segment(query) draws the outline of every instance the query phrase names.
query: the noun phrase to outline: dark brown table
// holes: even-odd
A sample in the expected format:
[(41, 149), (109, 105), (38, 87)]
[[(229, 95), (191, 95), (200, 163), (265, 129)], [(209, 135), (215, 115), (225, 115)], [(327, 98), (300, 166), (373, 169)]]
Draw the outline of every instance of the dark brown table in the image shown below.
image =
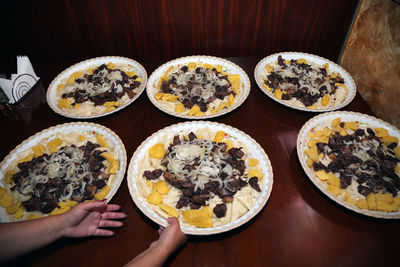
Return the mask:
[[(261, 212), (246, 224), (237, 229), (222, 234), (200, 237), (191, 235), (187, 244), (168, 259), (167, 264), (174, 266), (349, 266), (395, 265), (398, 260), (398, 243), (400, 239), (399, 220), (388, 220), (376, 219), (357, 214), (342, 207), (323, 195), (309, 180), (303, 171), (296, 155), (296, 141), (297, 135), (303, 124), (316, 114), (292, 110), (269, 99), (256, 85), (253, 74), (255, 66), (261, 58), (227, 58), (243, 68), (247, 73), (251, 81), (251, 91), (247, 100), (236, 110), (224, 116), (212, 120), (238, 128), (253, 137), (264, 149), (272, 162), (274, 177), (273, 189), (269, 200)], [(121, 205), (128, 216), (124, 221), (125, 227), (115, 230), (116, 236), (108, 238), (62, 239), (48, 246), (10, 262), (13, 266), (121, 266), (148, 247), (158, 237), (157, 230), (158, 226), (144, 216), (132, 202), (125, 179), (111, 202)], [(52, 62), (31, 61), (37, 74), (42, 79), (22, 104), (13, 107), (13, 112), (1, 115), (0, 124), (3, 128), (0, 132), (1, 147), (0, 158), (4, 158), (13, 148), (30, 136), (48, 127), (73, 120), (55, 114), (46, 103), (45, 93), (52, 79), (60, 72), (77, 61), (55, 60)], [(185, 120), (167, 115), (154, 107), (144, 92), (138, 100), (128, 107), (112, 115), (90, 121), (106, 126), (117, 133), (125, 145), (129, 160), (138, 146), (150, 135), (160, 129)], [(373, 114), (358, 93), (353, 102), (342, 110)], [(155, 68), (164, 62), (141, 62), (150, 75)], [(11, 66), (8, 72), (14, 71)]]

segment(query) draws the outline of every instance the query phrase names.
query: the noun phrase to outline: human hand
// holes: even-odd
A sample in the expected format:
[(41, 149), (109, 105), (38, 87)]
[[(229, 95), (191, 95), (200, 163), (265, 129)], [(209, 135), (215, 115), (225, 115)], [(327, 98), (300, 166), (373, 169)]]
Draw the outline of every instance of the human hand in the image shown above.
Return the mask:
[(158, 240), (152, 243), (150, 247), (153, 248), (151, 247), (159, 246), (166, 250), (167, 250), (168, 254), (170, 254), (178, 248), (187, 241), (187, 236), (182, 232), (180, 228), (179, 221), (176, 217), (171, 217), (166, 220), (169, 224), (165, 229), (161, 227), (158, 231), (158, 232), (160, 236)]
[(115, 219), (121, 219), (126, 217), (126, 214), (119, 212), (115, 212), (121, 208), (121, 206), (114, 204), (106, 204), (105, 202), (96, 201), (92, 201), (81, 203), (65, 213), (61, 215), (65, 223), (64, 236), (67, 237), (75, 237), (98, 236), (110, 236), (114, 234), (112, 231), (100, 228), (104, 227), (120, 227), (124, 224), (119, 221), (115, 221)]

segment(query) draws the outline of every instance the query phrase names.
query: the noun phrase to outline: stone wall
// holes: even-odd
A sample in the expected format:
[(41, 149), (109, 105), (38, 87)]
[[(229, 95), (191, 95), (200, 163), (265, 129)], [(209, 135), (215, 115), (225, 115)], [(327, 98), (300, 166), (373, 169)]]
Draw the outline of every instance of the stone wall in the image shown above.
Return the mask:
[(353, 77), (357, 85), (357, 89), (363, 98), (367, 101), (371, 108), (378, 117), (400, 128), (400, 5), (391, 0), (362, 0), (359, 10), (341, 58), (340, 63)]

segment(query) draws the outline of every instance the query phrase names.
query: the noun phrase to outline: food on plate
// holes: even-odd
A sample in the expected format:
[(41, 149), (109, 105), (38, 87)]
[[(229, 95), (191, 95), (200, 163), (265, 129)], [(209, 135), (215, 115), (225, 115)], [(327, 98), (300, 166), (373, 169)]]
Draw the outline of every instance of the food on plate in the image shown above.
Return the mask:
[(119, 170), (120, 164), (118, 152), (104, 136), (93, 131), (84, 131), (65, 133), (59, 132), (41, 140), (34, 146), (18, 154), (17, 159), (7, 166), (4, 172), (2, 183), (4, 187), (0, 187), (0, 203), (12, 220), (19, 220), (39, 218), (43, 216), (63, 213), (81, 202), (93, 200), (102, 200), (107, 196)]
[(257, 159), (253, 158), (247, 148), (235, 138), (222, 131), (213, 131), (206, 127), (193, 131), (167, 132), (158, 138), (157, 143), (153, 144), (138, 163), (140, 167), (136, 175), (136, 181), (140, 193), (150, 208), (162, 217), (166, 218), (171, 216), (178, 217), (183, 226), (206, 228), (214, 227), (227, 224), (241, 217), (254, 207), (265, 185), (264, 176)]
[(243, 83), (242, 83), (240, 74), (228, 73), (226, 69), (221, 65), (212, 65), (208, 63), (194, 62), (183, 64), (171, 65), (155, 85), (156, 89), (154, 94), (154, 98), (172, 111), (192, 116), (201, 116), (213, 114), (229, 108), (233, 105), (242, 92)]
[(287, 102), (294, 106), (312, 109), (325, 109), (335, 107), (344, 102), (349, 92), (344, 80), (340, 73), (329, 71), (329, 63), (319, 65), (301, 58), (297, 59), (285, 60), (280, 54), (275, 62), (266, 64), (261, 74), (263, 78), (263, 88), (274, 97), (279, 100)]
[(309, 132), (305, 151), (307, 164), (330, 192), (348, 203), (361, 209), (384, 212), (398, 212), (400, 203), (400, 149), (398, 138), (389, 134), (388, 130), (384, 128), (374, 127), (359, 121), (341, 121), (340, 116), (313, 129)]
[(106, 113), (111, 111), (129, 102), (138, 93), (142, 78), (137, 75), (133, 67), (129, 64), (108, 62), (107, 64), (95, 65), (91, 67), (74, 72), (67, 78), (61, 81), (57, 86), (56, 98), (58, 107), (65, 112), (74, 115), (92, 115)]

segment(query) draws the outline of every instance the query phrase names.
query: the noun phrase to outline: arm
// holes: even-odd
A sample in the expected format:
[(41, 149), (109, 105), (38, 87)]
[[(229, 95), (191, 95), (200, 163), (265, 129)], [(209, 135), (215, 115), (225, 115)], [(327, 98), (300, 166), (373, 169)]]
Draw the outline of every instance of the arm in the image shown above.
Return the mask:
[(46, 245), (62, 237), (108, 236), (113, 235), (112, 231), (99, 228), (101, 227), (118, 227), (122, 226), (122, 222), (110, 220), (111, 219), (119, 219), (127, 217), (124, 213), (114, 211), (121, 209), (119, 205), (108, 205), (103, 202), (87, 202), (80, 204), (63, 214), (43, 218), (34, 220), (11, 223), (6, 223), (0, 224), (0, 257), (0, 262), (13, 258)]
[(162, 265), (168, 257), (171, 254), (178, 248), (187, 240), (187, 236), (181, 232), (178, 219), (176, 218), (168, 218), (168, 222), (170, 225), (164, 230), (160, 228), (158, 231), (160, 235), (159, 239), (151, 244), (149, 248), (137, 256), (131, 261), (126, 264), (125, 267), (152, 266), (162, 266)]

